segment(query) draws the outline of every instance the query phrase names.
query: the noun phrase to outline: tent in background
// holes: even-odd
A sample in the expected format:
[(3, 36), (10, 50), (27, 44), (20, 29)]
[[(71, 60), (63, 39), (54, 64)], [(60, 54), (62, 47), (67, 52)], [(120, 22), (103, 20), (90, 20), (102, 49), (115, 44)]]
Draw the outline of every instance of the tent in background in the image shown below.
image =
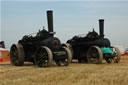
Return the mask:
[(8, 50), (4, 48), (0, 48), (0, 62), (6, 62), (10, 61), (9, 51)]

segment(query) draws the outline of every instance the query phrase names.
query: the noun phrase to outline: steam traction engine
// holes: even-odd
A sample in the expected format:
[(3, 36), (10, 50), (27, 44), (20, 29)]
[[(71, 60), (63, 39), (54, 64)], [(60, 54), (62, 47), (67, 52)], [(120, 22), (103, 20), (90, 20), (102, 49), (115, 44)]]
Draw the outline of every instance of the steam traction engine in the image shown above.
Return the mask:
[(111, 62), (118, 63), (120, 60), (120, 52), (118, 48), (116, 47), (111, 46), (111, 44), (109, 40), (110, 39), (104, 38), (104, 21), (105, 20), (101, 19), (99, 21), (99, 32), (100, 32), (98, 36), (98, 33), (94, 31), (94, 28), (92, 32), (90, 32), (85, 36), (79, 36), (81, 35), (75, 36), (71, 39), (66, 42), (68, 43), (63, 45), (67, 47), (70, 49), (73, 56), (73, 59), (78, 59), (79, 62), (83, 62), (96, 63), (102, 63), (102, 59), (104, 58), (105, 59), (107, 63), (113, 63)]
[(70, 50), (66, 47), (62, 47), (60, 40), (58, 38), (54, 37), (55, 32), (53, 32), (53, 18), (52, 11), (47, 11), (48, 27), (48, 31), (47, 31), (44, 29), (40, 31), (36, 34), (36, 36), (29, 35), (25, 36), (20, 40), (19, 40), (18, 44), (14, 44), (11, 46), (10, 53), (11, 59), (11, 63), (16, 66), (21, 66), (25, 63), (23, 62), (26, 61), (32, 62), (37, 65), (37, 66), (42, 67), (50, 66), (53, 60), (55, 61), (57, 65), (61, 66), (65, 66), (69, 65), (70, 61), (71, 63), (72, 56)]

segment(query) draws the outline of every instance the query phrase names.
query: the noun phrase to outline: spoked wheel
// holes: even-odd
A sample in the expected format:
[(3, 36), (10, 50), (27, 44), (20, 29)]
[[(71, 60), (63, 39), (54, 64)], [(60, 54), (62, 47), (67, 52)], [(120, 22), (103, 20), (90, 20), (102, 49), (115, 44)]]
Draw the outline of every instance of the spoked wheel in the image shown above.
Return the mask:
[(56, 64), (59, 66), (68, 66), (72, 59), (72, 56), (70, 51), (67, 47), (63, 47), (65, 53), (66, 51), (65, 55), (64, 53), (65, 59), (59, 59), (55, 60)]
[(51, 65), (52, 64), (53, 56), (51, 51), (48, 47), (44, 46), (43, 46), (39, 48), (36, 53), (35, 56), (34, 61), (35, 59), (35, 64), (40, 67), (47, 67)]
[(110, 54), (104, 54), (106, 62), (108, 63), (112, 63), (113, 61), (113, 59)]
[(90, 47), (87, 53), (87, 58), (89, 63), (99, 64), (102, 63), (103, 55), (101, 49), (97, 46), (94, 46)]
[(18, 45), (14, 44), (11, 46), (10, 52), (11, 64), (17, 66), (22, 66), (24, 63), (24, 56), (25, 58), (24, 54), (24, 50), (21, 44), (16, 44)]
[(119, 48), (115, 47), (112, 47), (114, 54), (113, 55), (113, 59), (114, 63), (118, 63), (120, 60), (120, 52)]

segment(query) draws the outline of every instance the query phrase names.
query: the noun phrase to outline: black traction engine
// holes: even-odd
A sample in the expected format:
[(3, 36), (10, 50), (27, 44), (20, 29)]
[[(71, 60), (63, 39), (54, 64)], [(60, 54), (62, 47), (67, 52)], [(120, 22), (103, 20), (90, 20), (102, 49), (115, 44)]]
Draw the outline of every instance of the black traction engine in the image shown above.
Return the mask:
[(99, 22), (99, 35), (93, 28), (93, 31), (88, 33), (88, 34), (83, 36), (81, 35), (74, 36), (73, 38), (67, 41), (67, 44), (63, 44), (64, 46), (69, 48), (73, 56), (73, 59), (78, 59), (79, 62), (83, 62), (96, 63), (102, 63), (103, 58), (105, 59), (107, 63), (113, 63), (111, 62), (118, 63), (120, 60), (120, 52), (118, 48), (116, 47), (111, 46), (111, 44), (109, 40), (110, 39), (104, 38), (104, 19), (100, 19)]
[(56, 37), (54, 37), (55, 32), (53, 30), (53, 13), (50, 9), (49, 11), (47, 11), (48, 28), (48, 31), (44, 29), (40, 31), (39, 29), (39, 31), (36, 35), (36, 36), (29, 35), (25, 35), (22, 39), (18, 41), (18, 44), (13, 44), (11, 47), (10, 51), (11, 61), (12, 65), (18, 66), (22, 66), (24, 63), (24, 61), (31, 62), (36, 65), (40, 67), (46, 67), (51, 65), (53, 60), (55, 61), (58, 66), (65, 66), (69, 65), (70, 61), (71, 63), (72, 57), (70, 50), (66, 47), (63, 47), (61, 44), (60, 40)]

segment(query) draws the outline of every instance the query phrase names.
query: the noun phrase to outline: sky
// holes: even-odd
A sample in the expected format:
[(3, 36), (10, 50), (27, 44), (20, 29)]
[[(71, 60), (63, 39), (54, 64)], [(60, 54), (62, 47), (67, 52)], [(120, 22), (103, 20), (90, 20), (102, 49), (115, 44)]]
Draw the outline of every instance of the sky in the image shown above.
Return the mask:
[(54, 31), (57, 33), (54, 35), (60, 39), (62, 43), (64, 43), (69, 39), (71, 39), (74, 35), (85, 34), (86, 34), (94, 28), (96, 32), (100, 33), (99, 32), (99, 24), (98, 20), (100, 19), (104, 19), (104, 29), (105, 37), (109, 39), (111, 41), (112, 45), (117, 45), (117, 44), (125, 46), (128, 46), (128, 1), (126, 0), (99, 0), (78, 0), (71, 0), (67, 1), (61, 0), (49, 0), (45, 1), (39, 0), (25, 0), (27, 1), (19, 0), (20, 1), (14, 0), (2, 0), (0, 3), (1, 10), (0, 19), (0, 40), (4, 40), (5, 42), (6, 48), (10, 49), (10, 47), (13, 43), (17, 43), (24, 35), (28, 35), (32, 33), (38, 32), (39, 29), (42, 30), (44, 25), (46, 30), (47, 28), (47, 20), (46, 11), (49, 10), (53, 10), (54, 27)]

